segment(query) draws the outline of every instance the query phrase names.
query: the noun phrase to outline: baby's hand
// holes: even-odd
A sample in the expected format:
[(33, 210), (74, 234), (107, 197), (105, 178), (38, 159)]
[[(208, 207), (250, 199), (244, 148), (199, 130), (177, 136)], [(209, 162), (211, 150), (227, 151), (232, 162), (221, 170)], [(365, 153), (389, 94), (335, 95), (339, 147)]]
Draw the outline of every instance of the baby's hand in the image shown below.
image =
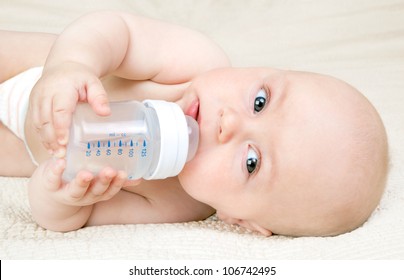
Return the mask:
[(42, 191), (49, 198), (53, 198), (55, 201), (64, 205), (77, 206), (86, 206), (94, 204), (100, 201), (108, 200), (117, 194), (124, 185), (126, 181), (126, 174), (122, 171), (116, 171), (111, 168), (104, 168), (96, 177), (91, 173), (87, 171), (80, 171), (72, 181), (67, 183), (62, 181), (62, 176), (65, 166), (65, 159), (50, 159), (40, 165), (31, 178), (31, 184), (40, 192)]
[(94, 110), (96, 114), (103, 116), (110, 115), (110, 110), (107, 95), (99, 78), (86, 66), (76, 63), (64, 63), (49, 69), (45, 69), (42, 76), (34, 87), (31, 93), (29, 114), (42, 139), (43, 144), (50, 154), (60, 158), (65, 156), (66, 149), (66, 145), (68, 141), (68, 134), (72, 119), (72, 115), (75, 109), (77, 102), (88, 102)]
[(106, 168), (99, 173), (97, 177), (86, 171), (79, 172), (73, 181), (66, 183), (62, 181), (62, 176), (65, 166), (65, 159), (50, 159), (40, 164), (30, 179), (28, 186), (28, 192), (30, 205), (33, 217), (36, 222), (43, 227), (51, 230), (60, 231), (68, 231), (80, 228), (87, 222), (92, 213), (95, 203), (108, 200), (114, 197), (123, 187), (126, 180), (126, 175), (124, 171), (118, 172), (110, 168)]

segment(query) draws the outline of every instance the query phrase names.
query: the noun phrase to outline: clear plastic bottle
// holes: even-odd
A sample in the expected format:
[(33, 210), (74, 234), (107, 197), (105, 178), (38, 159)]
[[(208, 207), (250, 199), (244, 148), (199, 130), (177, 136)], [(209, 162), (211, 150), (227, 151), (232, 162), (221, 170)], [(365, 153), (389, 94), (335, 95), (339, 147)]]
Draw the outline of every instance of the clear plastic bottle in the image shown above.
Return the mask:
[(197, 123), (192, 117), (186, 116), (177, 104), (159, 100), (146, 100), (142, 102), (132, 101), (110, 103), (111, 115), (106, 117), (102, 117), (95, 114), (88, 104), (82, 103), (77, 105), (73, 118), (67, 149), (67, 165), (63, 175), (64, 180), (69, 181), (73, 179), (79, 171), (84, 169), (96, 174), (104, 167), (109, 166), (117, 170), (127, 171), (128, 179), (162, 179), (177, 175), (182, 169), (187, 161), (193, 158), (197, 149), (199, 138), (199, 128)]

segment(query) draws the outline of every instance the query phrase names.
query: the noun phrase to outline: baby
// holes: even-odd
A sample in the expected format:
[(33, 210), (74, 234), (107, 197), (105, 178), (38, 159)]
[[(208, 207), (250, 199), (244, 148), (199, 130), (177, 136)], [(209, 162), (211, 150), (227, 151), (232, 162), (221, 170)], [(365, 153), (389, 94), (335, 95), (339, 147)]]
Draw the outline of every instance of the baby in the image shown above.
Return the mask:
[[(0, 37), (0, 59), (7, 70), (1, 74), (0, 99), (1, 113), (0, 135), (2, 143), (0, 176), (31, 176), (28, 188), (33, 217), (40, 226), (57, 231), (68, 231), (91, 225), (139, 223), (182, 222), (205, 219), (216, 211), (219, 218), (230, 224), (236, 224), (265, 235), (278, 234), (297, 236), (323, 236), (336, 235), (355, 229), (366, 221), (379, 202), (383, 192), (387, 171), (388, 155), (386, 134), (379, 115), (362, 94), (344, 82), (324, 75), (267, 68), (232, 68), (227, 57), (220, 48), (203, 35), (185, 28), (129, 14), (104, 12), (86, 15), (69, 26), (57, 38), (48, 34), (27, 34), (3, 32)], [(80, 171), (72, 182), (62, 182), (69, 127), (77, 102), (88, 102), (98, 116), (110, 115), (109, 101), (126, 100), (142, 100), (146, 98), (176, 102), (186, 114), (196, 118), (200, 128), (200, 142), (196, 156), (188, 163), (177, 177), (151, 181), (128, 181), (123, 171), (106, 167), (96, 176), (85, 170)], [(29, 104), (28, 112), (20, 104)], [(27, 69), (42, 64), (43, 68)], [(18, 91), (20, 80), (24, 87)], [(23, 73), (5, 82), (19, 72)]]

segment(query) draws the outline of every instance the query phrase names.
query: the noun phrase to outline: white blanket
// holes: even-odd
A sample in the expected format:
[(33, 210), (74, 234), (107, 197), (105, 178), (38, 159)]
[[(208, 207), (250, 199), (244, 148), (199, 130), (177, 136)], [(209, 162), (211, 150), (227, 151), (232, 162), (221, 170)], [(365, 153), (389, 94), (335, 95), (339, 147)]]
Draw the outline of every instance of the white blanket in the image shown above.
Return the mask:
[(229, 55), (235, 66), (266, 66), (318, 72), (333, 75), (349, 82), (365, 94), (379, 111), (386, 125), (390, 144), (391, 167), (386, 191), (380, 205), (369, 220), (359, 229), (336, 237), (318, 238), (293, 238), (280, 236), (264, 237), (233, 226), (227, 226), (213, 217), (205, 221), (176, 224), (127, 225), (90, 227), (67, 233), (57, 233), (42, 229), (35, 224), (30, 213), (27, 198), (27, 178), (0, 178), (0, 259), (100, 259), (121, 258), (144, 259), (322, 259), (404, 259), (404, 43), (404, 1), (400, 0), (324, 0), (290, 1), (274, 0), (270, 1), (214, 0), (209, 1), (153, 0), (146, 1), (136, 0), (97, 1), (85, 0), (58, 1), (44, 0), (0, 1), (0, 29), (31, 31), (60, 32), (69, 22), (86, 12), (103, 9), (124, 10), (173, 22), (197, 29), (209, 35), (222, 46)]

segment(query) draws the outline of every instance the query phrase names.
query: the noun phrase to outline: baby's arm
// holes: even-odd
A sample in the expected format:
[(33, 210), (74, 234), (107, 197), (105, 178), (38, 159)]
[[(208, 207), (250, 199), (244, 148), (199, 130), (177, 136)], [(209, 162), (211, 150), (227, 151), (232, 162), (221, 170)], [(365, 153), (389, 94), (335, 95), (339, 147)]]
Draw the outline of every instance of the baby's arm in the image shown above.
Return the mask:
[[(79, 172), (74, 180), (68, 183), (63, 183), (61, 177), (66, 164), (63, 159), (52, 159), (42, 163), (36, 170), (29, 181), (29, 197), (32, 213), (36, 222), (44, 228), (56, 231), (69, 231), (78, 229), (85, 225), (128, 224), (170, 222), (180, 222), (203, 219), (214, 213), (212, 208), (193, 199), (186, 193), (178, 183), (177, 178), (166, 179), (163, 188), (158, 181), (144, 181), (138, 193), (122, 190), (122, 187), (126, 185), (126, 174), (106, 168), (96, 177), (85, 171)], [(130, 181), (130, 186), (134, 187), (142, 181), (140, 180)]]
[(1, 64), (0, 79), (0, 83), (11, 78), (20, 73), (32, 67), (43, 66), (55, 39), (56, 39), (56, 35), (52, 34), (31, 32), (21, 32), (0, 30), (0, 60)]
[(176, 84), (186, 82), (202, 72), (215, 68), (229, 66), (229, 60), (222, 50), (213, 42), (199, 32), (172, 24), (130, 14), (110, 12), (102, 12), (90, 14), (80, 18), (68, 27), (57, 39), (49, 55), (46, 66), (50, 68), (66, 62), (75, 62), (86, 66), (99, 77), (111, 73), (124, 78), (134, 80), (152, 80), (159, 83), (168, 84)]
[(71, 115), (78, 100), (89, 102), (98, 115), (109, 115), (107, 95), (100, 82), (99, 78), (109, 74), (113, 74), (130, 80), (151, 80), (158, 83), (167, 84), (177, 84), (187, 82), (200, 73), (214, 68), (228, 66), (229, 62), (226, 56), (220, 48), (210, 40), (196, 31), (170, 24), (150, 19), (122, 13), (102, 12), (87, 15), (79, 19), (68, 27), (57, 39), (51, 50), (44, 68), (43, 76), (34, 89), (32, 101), (32, 114), (35, 125), (39, 130), (45, 146), (51, 151), (63, 151), (58, 154), (62, 157), (67, 140), (68, 128), (71, 122)]

